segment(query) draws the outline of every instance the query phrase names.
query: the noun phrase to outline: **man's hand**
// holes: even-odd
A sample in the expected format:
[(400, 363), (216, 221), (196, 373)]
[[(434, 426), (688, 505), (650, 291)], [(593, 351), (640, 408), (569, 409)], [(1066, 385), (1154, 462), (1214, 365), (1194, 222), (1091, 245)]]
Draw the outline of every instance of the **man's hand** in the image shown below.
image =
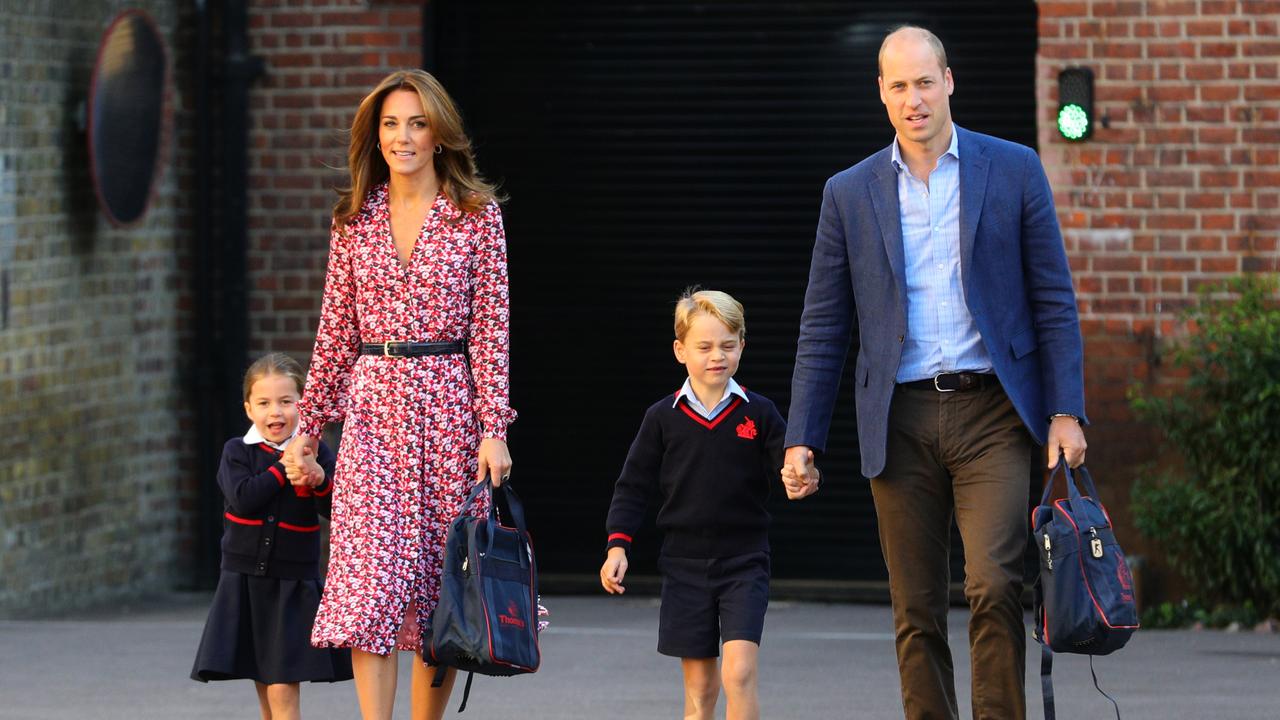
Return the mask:
[(502, 440), (495, 438), (485, 438), (481, 440), (478, 453), (477, 483), (483, 482), (486, 476), (488, 476), (494, 488), (498, 487), (509, 477), (512, 464), (511, 457), (506, 443)]
[(812, 494), (818, 490), (819, 474), (814, 464), (814, 455), (811, 449), (806, 446), (793, 446), (786, 450), (782, 472), (782, 479), (788, 498), (793, 500), (802, 498)]
[(1078, 420), (1067, 416), (1059, 416), (1051, 419), (1046, 447), (1048, 459), (1047, 467), (1051, 470), (1055, 468), (1060, 454), (1065, 455), (1068, 467), (1075, 468), (1084, 463), (1087, 446), (1083, 430)]
[(619, 547), (609, 548), (606, 560), (602, 566), (600, 572), (602, 586), (609, 594), (621, 594), (625, 592), (625, 588), (621, 583), (628, 569), (628, 565), (625, 548)]

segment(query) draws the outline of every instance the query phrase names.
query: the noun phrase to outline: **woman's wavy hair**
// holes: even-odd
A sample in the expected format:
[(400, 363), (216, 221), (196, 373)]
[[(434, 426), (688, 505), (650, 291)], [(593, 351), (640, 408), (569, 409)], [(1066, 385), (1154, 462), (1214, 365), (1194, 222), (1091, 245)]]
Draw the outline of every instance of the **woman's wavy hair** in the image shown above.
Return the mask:
[(361, 101), (351, 126), (348, 156), (350, 186), (339, 190), (340, 197), (333, 210), (335, 226), (344, 227), (360, 210), (371, 189), (389, 178), (389, 169), (377, 146), (379, 139), (379, 116), (384, 99), (393, 91), (404, 89), (415, 91), (420, 98), (433, 134), (442, 151), (434, 156), (434, 165), (443, 191), (454, 205), (467, 213), (479, 212), (491, 202), (505, 200), (494, 184), (487, 182), (477, 171), (470, 141), (465, 132), (461, 116), (455, 104), (437, 79), (423, 70), (407, 69), (390, 73)]

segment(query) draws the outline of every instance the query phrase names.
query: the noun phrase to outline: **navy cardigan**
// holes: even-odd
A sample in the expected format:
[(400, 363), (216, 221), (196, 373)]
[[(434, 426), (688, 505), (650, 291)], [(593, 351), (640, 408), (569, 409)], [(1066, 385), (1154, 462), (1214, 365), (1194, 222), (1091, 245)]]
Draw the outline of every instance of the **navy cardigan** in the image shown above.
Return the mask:
[(224, 499), (224, 531), (222, 539), (222, 569), (249, 575), (294, 579), (319, 578), (319, 515), (328, 517), (333, 486), (332, 481), (336, 459), (332, 451), (321, 441), (317, 455), (317, 462), (325, 472), (325, 481), (316, 488), (290, 485), (280, 460), (282, 453), (266, 444), (246, 444), (240, 436), (225, 443), (217, 477)]

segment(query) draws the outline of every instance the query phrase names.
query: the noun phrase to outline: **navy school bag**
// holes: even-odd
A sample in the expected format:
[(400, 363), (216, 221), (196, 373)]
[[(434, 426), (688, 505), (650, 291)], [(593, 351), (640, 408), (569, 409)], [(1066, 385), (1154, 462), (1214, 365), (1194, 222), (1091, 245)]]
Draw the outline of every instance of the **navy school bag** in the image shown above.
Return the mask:
[[(474, 487), (448, 529), (439, 601), (422, 633), (422, 659), (438, 667), (432, 686), (439, 687), (449, 666), (469, 673), (459, 713), (465, 709), (474, 674), (506, 676), (535, 672), (539, 666), (537, 569), (521, 503), (508, 481), (495, 490), (487, 517), (474, 517), (467, 510), (491, 484), (487, 480)], [(515, 528), (501, 525), (497, 512), (497, 494), (505, 496)]]
[[(1057, 467), (1065, 474), (1067, 497), (1050, 501), (1057, 469), (1049, 479), (1038, 507), (1032, 512), (1031, 525), (1039, 560), (1040, 572), (1034, 588), (1034, 636), (1041, 645), (1041, 676), (1045, 719), (1055, 720), (1054, 701), (1051, 674), (1053, 652), (1089, 654), (1092, 674), (1092, 656), (1109, 654), (1123, 647), (1139, 626), (1132, 579), (1124, 554), (1116, 540), (1109, 515), (1097, 497), (1096, 489), (1086, 468), (1082, 465), (1076, 469), (1087, 495), (1082, 495), (1064, 458), (1060, 458)], [(1094, 673), (1094, 686), (1115, 705), (1115, 700), (1101, 691)]]

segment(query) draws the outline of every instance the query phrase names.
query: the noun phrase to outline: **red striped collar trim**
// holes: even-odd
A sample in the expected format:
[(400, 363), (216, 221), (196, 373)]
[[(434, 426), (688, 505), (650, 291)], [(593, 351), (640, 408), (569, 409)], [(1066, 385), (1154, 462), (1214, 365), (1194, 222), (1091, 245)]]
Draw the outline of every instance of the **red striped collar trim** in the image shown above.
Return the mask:
[(744, 400), (739, 396), (729, 405), (711, 420), (704, 418), (689, 406), (687, 402), (679, 403), (680, 409), (691, 418), (708, 429), (713, 429), (734, 412)]

